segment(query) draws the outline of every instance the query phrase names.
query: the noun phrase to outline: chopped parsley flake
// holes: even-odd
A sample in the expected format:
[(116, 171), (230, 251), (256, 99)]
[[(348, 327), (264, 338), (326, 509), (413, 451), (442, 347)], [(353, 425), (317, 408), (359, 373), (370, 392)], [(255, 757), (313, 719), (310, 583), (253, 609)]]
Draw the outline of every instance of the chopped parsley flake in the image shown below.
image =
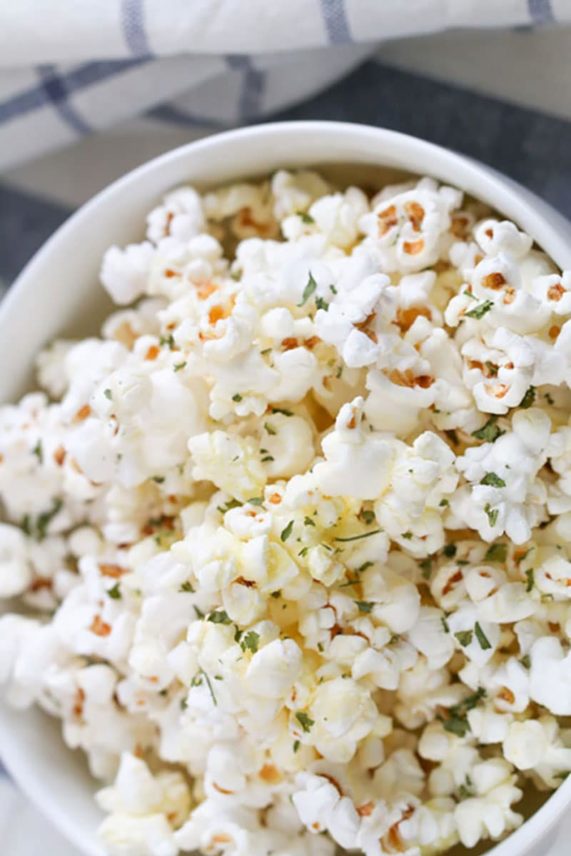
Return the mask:
[(499, 544), (494, 544), (489, 547), (484, 557), (484, 561), (492, 561), (505, 562), (507, 558), (507, 554), (508, 548), (506, 544), (497, 543)]
[(107, 590), (107, 595), (111, 598), (116, 600), (122, 597), (120, 586), (117, 581), (114, 586)]
[(108, 400), (112, 400), (112, 394), (111, 389), (107, 388), (104, 391), (104, 395)]
[(184, 581), (181, 585), (179, 589), (180, 592), (193, 593), (195, 592), (195, 590), (191, 583), (188, 581)]
[(304, 305), (307, 301), (314, 293), (317, 287), (317, 283), (314, 278), (310, 271), (308, 281), (304, 289), (301, 302), (297, 305), (300, 307)]
[(486, 690), (480, 687), (476, 692), (468, 696), (457, 704), (449, 708), (449, 716), (443, 720), (443, 726), (445, 730), (460, 737), (464, 737), (471, 730), (467, 718), (467, 712), (477, 706), (480, 701), (486, 696)]
[(531, 592), (534, 587), (534, 569), (529, 567), (524, 573), (527, 581), (526, 586), (526, 591), (527, 593)]
[(241, 648), (244, 652), (248, 650), (253, 653), (256, 653), (258, 649), (260, 636), (257, 632), (251, 630), (246, 633), (242, 638), (239, 644)]
[(242, 395), (238, 393), (237, 393), (232, 396), (232, 400), (237, 403), (241, 401), (242, 401)]
[(208, 616), (207, 620), (212, 623), (228, 625), (232, 623), (232, 622), (225, 610), (218, 610), (210, 613)]
[(494, 472), (489, 472), (485, 474), (480, 483), (481, 485), (490, 486), (501, 488), (506, 487), (506, 482)]
[(305, 212), (299, 212), (298, 215), (304, 224), (310, 225), (315, 223), (314, 219), (309, 213)]
[(294, 523), (292, 519), (282, 531), (280, 535), (281, 542), (285, 542), (289, 538), (292, 532)]
[(375, 515), (374, 511), (365, 509), (360, 512), (358, 516), (366, 525), (370, 525), (375, 522)]
[(307, 713), (303, 712), (296, 712), (295, 716), (297, 720), (301, 726), (304, 732), (308, 733), (314, 724), (314, 720), (311, 719)]
[(169, 334), (170, 335), (164, 335), (160, 337), (159, 342), (160, 345), (163, 346), (167, 345), (171, 350), (175, 348), (175, 343), (173, 335)]
[(476, 622), (474, 628), (474, 632), (482, 650), (488, 650), (492, 648), (491, 644), (483, 631), (479, 622)]
[(297, 753), (300, 747), (300, 742), (299, 740), (295, 740), (293, 744), (293, 752), (296, 753)]
[(282, 408), (272, 406), (272, 413), (276, 414), (280, 414), (285, 416), (287, 417), (291, 417), (294, 415), (292, 411)]
[(442, 552), (447, 558), (452, 558), (456, 555), (457, 551), (457, 546), (451, 543), (445, 545)]
[(488, 503), (484, 506), (484, 511), (487, 515), (490, 527), (494, 527), (497, 521), (499, 514), (499, 509), (490, 507), (492, 506)]
[(520, 403), (519, 407), (522, 409), (528, 409), (534, 404), (536, 396), (536, 389), (532, 384), (526, 392), (523, 398)]
[(40, 464), (44, 463), (43, 462), (43, 448), (41, 439), (38, 440), (31, 453), (36, 456)]
[(482, 428), (472, 432), (472, 436), (476, 439), (488, 442), (493, 442), (505, 433), (505, 432), (497, 426), (497, 416), (491, 416)]
[(471, 642), (473, 638), (473, 630), (467, 630), (465, 631), (459, 631), (454, 634), (455, 637), (458, 641), (462, 647), (467, 647)]
[(174, 364), (174, 365), (173, 369), (175, 373), (180, 371), (184, 369), (186, 367), (187, 363), (186, 361), (184, 361)]
[(465, 313), (465, 316), (479, 320), (485, 316), (494, 306), (493, 301), (489, 300), (485, 300), (482, 304), (480, 304), (469, 311)]
[(276, 436), (277, 432), (268, 422), (264, 423), (264, 427), (266, 431), (269, 435)]
[(223, 506), (218, 506), (217, 509), (221, 514), (225, 514), (228, 511), (234, 508), (241, 507), (242, 503), (235, 499), (231, 499)]
[(304, 521), (304, 525), (307, 526), (315, 527), (315, 521), (311, 518), (309, 516), (305, 516)]
[(324, 311), (327, 311), (329, 307), (329, 303), (319, 296), (315, 297), (315, 302), (317, 309), (320, 309)]
[(335, 541), (342, 542), (350, 542), (373, 536), (382, 532), (381, 528), (369, 532), (363, 533), (359, 535), (347, 537), (338, 537), (334, 538)]
[(358, 608), (360, 612), (365, 613), (371, 613), (374, 605), (372, 602), (362, 601), (354, 601)]

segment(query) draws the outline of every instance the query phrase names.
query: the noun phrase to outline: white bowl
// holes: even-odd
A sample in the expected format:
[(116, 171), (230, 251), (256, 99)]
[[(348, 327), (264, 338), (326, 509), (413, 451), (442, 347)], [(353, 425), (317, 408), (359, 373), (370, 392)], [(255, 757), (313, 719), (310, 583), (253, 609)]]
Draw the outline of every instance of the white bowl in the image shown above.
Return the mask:
[[(107, 246), (140, 238), (144, 216), (166, 190), (184, 182), (210, 186), (290, 166), (348, 164), (381, 167), (432, 176), (459, 187), (486, 202), (527, 231), (560, 267), (571, 267), (571, 225), (552, 208), (521, 187), (483, 165), (429, 143), (397, 133), (371, 127), (329, 122), (301, 122), (270, 124), (222, 134), (177, 149), (142, 166), (102, 191), (64, 224), (27, 265), (0, 308), (0, 339), (3, 351), (0, 361), (0, 400), (7, 401), (19, 396), (29, 383), (35, 353), (57, 334), (94, 332), (108, 305), (97, 283), (100, 260)], [(95, 832), (101, 816), (92, 799), (96, 787), (80, 757), (63, 746), (56, 724), (38, 711), (12, 711), (0, 703), (0, 754), (9, 771), (34, 803), (86, 856), (103, 856)], [(571, 778), (517, 831), (488, 852), (494, 856), (545, 856), (556, 826), (571, 803)]]

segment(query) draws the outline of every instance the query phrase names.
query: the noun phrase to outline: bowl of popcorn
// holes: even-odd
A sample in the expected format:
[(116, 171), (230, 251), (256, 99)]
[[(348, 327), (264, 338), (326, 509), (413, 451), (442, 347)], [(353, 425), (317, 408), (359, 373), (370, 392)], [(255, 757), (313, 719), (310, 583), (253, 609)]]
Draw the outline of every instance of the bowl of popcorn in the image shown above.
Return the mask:
[(268, 125), (217, 136), (165, 154), (115, 183), (76, 213), (32, 260), (0, 308), (2, 340), (0, 431), (0, 687), (0, 737), (3, 760), (23, 789), (84, 854), (122, 856), (271, 856), (493, 853), (497, 856), (543, 856), (571, 797), (571, 586), (571, 272), (571, 227), (542, 201), (481, 165), (417, 139), (369, 127), (313, 122)]

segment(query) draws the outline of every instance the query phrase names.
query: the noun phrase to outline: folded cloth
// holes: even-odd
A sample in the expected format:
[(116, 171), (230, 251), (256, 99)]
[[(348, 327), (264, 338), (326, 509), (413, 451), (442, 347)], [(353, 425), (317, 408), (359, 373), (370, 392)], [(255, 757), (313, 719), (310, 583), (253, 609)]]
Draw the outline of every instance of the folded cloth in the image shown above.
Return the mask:
[(75, 0), (20, 0), (0, 5), (0, 170), (157, 107), (183, 114), (187, 121), (217, 126), (247, 122), (282, 108), (319, 90), (348, 71), (376, 49), (379, 42), (401, 36), (472, 27), (512, 27), (571, 22), (571, 0), (381, 0), (165, 0), (100, 0), (96, 4)]

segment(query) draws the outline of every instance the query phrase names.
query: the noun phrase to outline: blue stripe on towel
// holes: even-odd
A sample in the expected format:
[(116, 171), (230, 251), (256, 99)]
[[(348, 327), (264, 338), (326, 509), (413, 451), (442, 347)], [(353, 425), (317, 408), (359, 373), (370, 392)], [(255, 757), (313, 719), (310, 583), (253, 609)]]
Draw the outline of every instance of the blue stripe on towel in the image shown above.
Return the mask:
[[(95, 62), (81, 65), (66, 73), (58, 73), (58, 94), (55, 102), (60, 105), (67, 100), (69, 95), (112, 77), (117, 76), (148, 60), (140, 58), (113, 62)], [(54, 94), (52, 84), (47, 87), (43, 80), (36, 86), (31, 87), (8, 99), (4, 103), (0, 102), (0, 124), (20, 117), (40, 108), (51, 106), (54, 102)]]
[(557, 21), (552, 5), (551, 0), (528, 0), (528, 8), (531, 19), (534, 24), (556, 23)]
[(69, 100), (69, 93), (66, 87), (65, 79), (59, 76), (56, 68), (52, 66), (41, 66), (37, 68), (37, 72), (40, 78), (42, 87), (46, 95), (46, 99), (54, 108), (59, 117), (77, 133), (81, 135), (88, 133), (92, 130), (89, 125), (71, 104)]
[(125, 41), (132, 54), (137, 57), (148, 57), (152, 55), (145, 24), (144, 0), (122, 0), (121, 5), (121, 25)]
[(351, 34), (345, 7), (345, 0), (320, 0), (322, 16), (330, 44), (344, 44), (352, 41)]

